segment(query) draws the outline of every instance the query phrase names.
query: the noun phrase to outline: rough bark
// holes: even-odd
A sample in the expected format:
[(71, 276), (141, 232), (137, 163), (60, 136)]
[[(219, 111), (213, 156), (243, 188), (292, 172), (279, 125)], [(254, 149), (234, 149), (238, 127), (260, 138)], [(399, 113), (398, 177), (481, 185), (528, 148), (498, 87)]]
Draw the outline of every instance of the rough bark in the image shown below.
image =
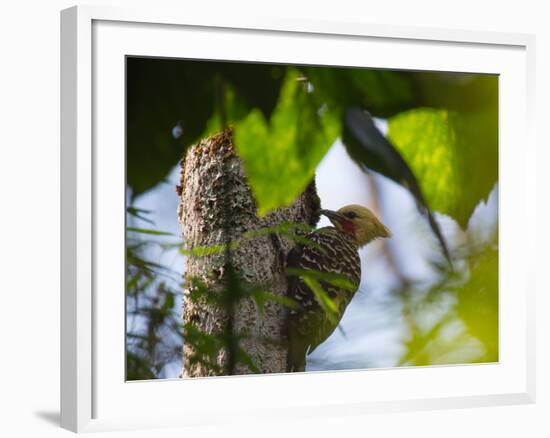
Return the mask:
[[(233, 148), (231, 130), (226, 130), (189, 148), (181, 164), (181, 181), (178, 190), (180, 197), (178, 216), (185, 244), (188, 248), (218, 245), (241, 239), (241, 243), (231, 254), (231, 263), (241, 284), (248, 285), (258, 285), (277, 295), (286, 295), (285, 256), (293, 245), (292, 241), (279, 235), (269, 235), (242, 240), (244, 233), (289, 222), (314, 226), (319, 219), (319, 201), (313, 180), (306, 190), (291, 206), (277, 210), (262, 218), (257, 217), (254, 199), (245, 177), (242, 165)], [(190, 323), (206, 334), (220, 334), (227, 329), (230, 317), (232, 334), (242, 336), (238, 344), (251, 358), (261, 373), (286, 372), (285, 326), (287, 310), (284, 306), (271, 302), (266, 303), (264, 314), (260, 314), (254, 302), (249, 298), (239, 301), (229, 316), (227, 310), (203, 300), (191, 299), (191, 288), (188, 281), (184, 287), (183, 316), (184, 325)], [(224, 284), (227, 274), (227, 254), (221, 252), (205, 256), (188, 256), (185, 277), (199, 279), (211, 290), (225, 293)], [(185, 342), (183, 354), (184, 363), (182, 377), (217, 375), (221, 373), (207, 365), (189, 360), (194, 354), (192, 346)], [(219, 367), (227, 370), (228, 351), (220, 350), (215, 361)], [(237, 374), (250, 374), (251, 368), (238, 360), (231, 372)]]

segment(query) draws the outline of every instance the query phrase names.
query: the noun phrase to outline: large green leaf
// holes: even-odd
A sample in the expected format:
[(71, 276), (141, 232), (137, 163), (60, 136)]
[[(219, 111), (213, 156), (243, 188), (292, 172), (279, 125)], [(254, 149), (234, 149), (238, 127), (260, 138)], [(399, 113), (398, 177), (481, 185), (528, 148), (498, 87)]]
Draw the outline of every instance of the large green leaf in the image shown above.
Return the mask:
[(498, 250), (495, 246), (471, 258), (471, 269), (469, 281), (458, 290), (458, 301), (457, 310), (459, 315), (466, 324), (470, 333), (482, 342), (485, 348), (485, 354), (479, 361), (491, 362), (498, 361), (499, 356), (498, 341), (498, 254)]
[(389, 123), (389, 138), (400, 152), (405, 160), (411, 167), (419, 182), (430, 207), (438, 211), (455, 217), (460, 193), (460, 170), (457, 165), (459, 159), (455, 135), (449, 120), (450, 116), (446, 110), (421, 109), (403, 113), (391, 119)]
[(234, 137), (235, 145), (239, 155), (243, 161), (248, 180), (256, 199), (259, 214), (263, 215), (274, 209), (291, 204), (306, 187), (314, 175), (315, 168), (340, 133), (341, 122), (339, 117), (323, 104), (302, 79), (298, 71), (294, 69), (288, 69), (277, 104), (268, 122), (261, 111), (253, 109), (245, 119), (236, 124)]
[(426, 215), (430, 226), (439, 241), (445, 258), (450, 262), (450, 257), (445, 240), (422, 191), (418, 180), (410, 166), (395, 147), (380, 131), (369, 113), (357, 107), (351, 107), (344, 113), (344, 128), (342, 139), (351, 158), (363, 169), (373, 170), (382, 174), (407, 188), (414, 197), (419, 210)]
[(481, 199), (485, 199), (496, 182), (498, 174), (498, 147), (494, 138), (496, 134), (495, 113), (489, 110), (474, 112), (457, 112), (439, 109), (421, 108), (401, 113), (389, 120), (389, 138), (399, 151), (414, 173), (430, 208), (453, 217), (464, 227), (475, 207)]

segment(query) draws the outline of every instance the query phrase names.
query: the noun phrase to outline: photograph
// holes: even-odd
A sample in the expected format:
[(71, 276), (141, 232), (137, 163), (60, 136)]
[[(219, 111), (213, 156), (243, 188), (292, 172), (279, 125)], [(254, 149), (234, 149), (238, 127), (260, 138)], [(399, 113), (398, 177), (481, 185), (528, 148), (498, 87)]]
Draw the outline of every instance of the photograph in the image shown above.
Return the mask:
[(241, 60), (206, 60), (129, 56), (125, 58), (126, 342), (126, 381), (220, 376), (373, 370), (406, 367), (499, 363), (499, 75), (474, 72), (398, 70), (371, 67), (264, 63)]

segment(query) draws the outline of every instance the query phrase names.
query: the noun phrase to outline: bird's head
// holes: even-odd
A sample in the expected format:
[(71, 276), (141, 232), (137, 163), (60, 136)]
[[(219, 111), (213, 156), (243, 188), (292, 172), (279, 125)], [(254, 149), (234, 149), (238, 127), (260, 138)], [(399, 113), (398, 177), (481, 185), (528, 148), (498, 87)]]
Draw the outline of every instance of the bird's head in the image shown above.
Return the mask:
[(352, 235), (359, 247), (361, 247), (378, 238), (383, 238), (392, 237), (389, 229), (381, 223), (379, 219), (367, 208), (359, 205), (349, 205), (339, 209), (338, 211), (324, 210), (320, 210), (321, 214), (327, 216), (333, 225), (339, 230)]

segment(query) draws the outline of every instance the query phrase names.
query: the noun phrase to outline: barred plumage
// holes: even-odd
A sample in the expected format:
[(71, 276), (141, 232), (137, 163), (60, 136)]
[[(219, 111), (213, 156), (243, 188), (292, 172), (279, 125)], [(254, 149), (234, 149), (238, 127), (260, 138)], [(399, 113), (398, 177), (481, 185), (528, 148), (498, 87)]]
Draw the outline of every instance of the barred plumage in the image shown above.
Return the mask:
[(334, 331), (359, 286), (361, 275), (361, 263), (358, 251), (361, 246), (379, 237), (389, 237), (389, 232), (367, 208), (355, 205), (342, 208), (337, 212), (321, 210), (335, 226), (318, 229), (305, 237), (313, 243), (295, 247), (286, 258), (288, 268), (340, 275), (349, 280), (354, 287), (351, 289), (338, 287), (321, 279), (320, 283), (323, 289), (336, 306), (337, 310), (336, 317), (330, 318), (317, 300), (312, 290), (297, 276), (289, 276), (288, 296), (295, 300), (300, 306), (296, 309), (290, 309), (287, 328), (288, 344), (287, 371), (304, 371), (306, 354), (310, 353)]

